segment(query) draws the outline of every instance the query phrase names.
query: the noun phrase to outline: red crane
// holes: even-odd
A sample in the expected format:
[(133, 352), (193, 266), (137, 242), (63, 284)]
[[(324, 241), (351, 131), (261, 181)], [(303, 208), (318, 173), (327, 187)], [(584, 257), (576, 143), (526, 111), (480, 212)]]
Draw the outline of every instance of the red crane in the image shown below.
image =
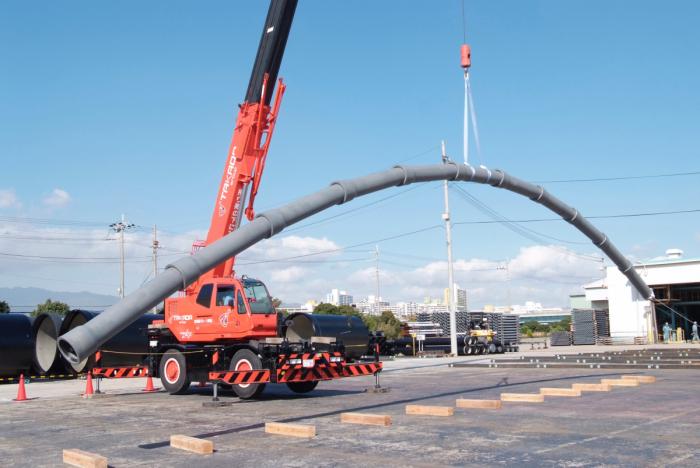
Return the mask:
[[(296, 333), (292, 342), (282, 335), (282, 325), (264, 282), (234, 273), (234, 258), (230, 258), (204, 274), (180, 296), (165, 299), (164, 320), (156, 320), (149, 327), (148, 374), (160, 377), (165, 389), (174, 394), (187, 392), (191, 381), (209, 381), (232, 386), (240, 398), (250, 398), (259, 395), (267, 383), (286, 383), (295, 393), (312, 391), (319, 381), (343, 377), (378, 374), (382, 367), (377, 355), (372, 363), (353, 363), (346, 352), (348, 327), (367, 337), (367, 329), (356, 316), (354, 326), (349, 318), (325, 319), (324, 331), (334, 327), (343, 338), (311, 336), (302, 339)], [(277, 77), (298, 0), (271, 0), (244, 102), (241, 104), (223, 172), (206, 241), (194, 243), (193, 249), (209, 245), (240, 227), (243, 212), (250, 221), (254, 216), (254, 205), (285, 87)], [(120, 369), (96, 367), (92, 375), (103, 377), (140, 376), (147, 368)]]

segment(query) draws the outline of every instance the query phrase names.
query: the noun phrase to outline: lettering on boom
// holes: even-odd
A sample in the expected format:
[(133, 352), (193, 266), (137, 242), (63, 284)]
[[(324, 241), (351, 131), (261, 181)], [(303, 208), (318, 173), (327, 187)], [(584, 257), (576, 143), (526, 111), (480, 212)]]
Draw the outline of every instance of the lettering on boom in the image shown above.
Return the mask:
[(237, 147), (233, 146), (228, 162), (226, 173), (226, 177), (222, 186), (218, 206), (218, 216), (221, 217), (225, 215), (226, 209), (225, 201), (227, 197), (229, 189), (233, 184), (237, 175), (236, 160), (236, 151)]

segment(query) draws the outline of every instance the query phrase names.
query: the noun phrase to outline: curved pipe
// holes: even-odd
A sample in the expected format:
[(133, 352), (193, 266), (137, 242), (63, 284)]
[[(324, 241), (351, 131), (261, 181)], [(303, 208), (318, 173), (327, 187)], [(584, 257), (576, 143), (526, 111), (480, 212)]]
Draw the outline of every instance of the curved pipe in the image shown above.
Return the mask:
[(333, 206), (346, 203), (357, 197), (389, 188), (413, 183), (446, 180), (473, 182), (490, 185), (520, 194), (550, 209), (578, 229), (609, 257), (643, 297), (649, 299), (653, 298), (653, 293), (633, 268), (631, 262), (625, 258), (607, 237), (574, 209), (547, 192), (542, 187), (525, 182), (502, 171), (448, 162), (450, 163), (422, 166), (397, 166), (388, 170), (353, 179), (334, 182), (328, 187), (278, 208), (260, 214), (252, 221), (193, 255), (182, 258), (167, 266), (164, 272), (86, 324), (73, 330), (59, 338), (59, 350), (71, 362), (78, 362), (91, 354), (103, 343), (126, 327), (138, 317), (175, 292), (185, 288), (203, 274), (227, 259), (240, 253), (263, 239), (276, 235), (286, 227)]

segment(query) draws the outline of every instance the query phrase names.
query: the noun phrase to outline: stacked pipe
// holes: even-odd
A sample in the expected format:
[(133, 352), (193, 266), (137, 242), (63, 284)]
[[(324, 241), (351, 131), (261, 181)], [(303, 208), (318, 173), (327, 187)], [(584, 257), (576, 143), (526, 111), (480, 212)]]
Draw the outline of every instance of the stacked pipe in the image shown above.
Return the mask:
[(573, 344), (578, 345), (589, 345), (596, 344), (598, 338), (609, 336), (609, 324), (607, 311), (603, 311), (590, 309), (573, 309), (572, 314)]
[(571, 333), (567, 331), (553, 331), (550, 336), (550, 346), (568, 346), (572, 344), (571, 339)]
[[(93, 319), (100, 313), (78, 310), (73, 310), (63, 318), (57, 315), (44, 313), (34, 317), (19, 313), (0, 314), (0, 377), (15, 377), (21, 375), (52, 375), (70, 373), (81, 373), (96, 363), (94, 354), (77, 363), (70, 363), (63, 358), (58, 350), (57, 341), (59, 336)], [(148, 352), (147, 326), (155, 319), (161, 319), (163, 315), (147, 315), (140, 318), (101, 347), (101, 366), (126, 366), (142, 364)]]

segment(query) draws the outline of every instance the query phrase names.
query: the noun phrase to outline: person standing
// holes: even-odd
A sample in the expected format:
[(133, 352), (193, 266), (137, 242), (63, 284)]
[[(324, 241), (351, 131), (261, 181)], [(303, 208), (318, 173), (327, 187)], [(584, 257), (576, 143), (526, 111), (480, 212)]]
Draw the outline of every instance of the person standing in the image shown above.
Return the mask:
[(692, 325), (692, 341), (693, 343), (698, 342), (700, 341), (700, 338), (698, 334), (698, 326), (697, 321), (694, 321)]
[(670, 342), (670, 336), (671, 328), (668, 322), (665, 322), (663, 328), (662, 327), (663, 333), (663, 340), (666, 344)]

